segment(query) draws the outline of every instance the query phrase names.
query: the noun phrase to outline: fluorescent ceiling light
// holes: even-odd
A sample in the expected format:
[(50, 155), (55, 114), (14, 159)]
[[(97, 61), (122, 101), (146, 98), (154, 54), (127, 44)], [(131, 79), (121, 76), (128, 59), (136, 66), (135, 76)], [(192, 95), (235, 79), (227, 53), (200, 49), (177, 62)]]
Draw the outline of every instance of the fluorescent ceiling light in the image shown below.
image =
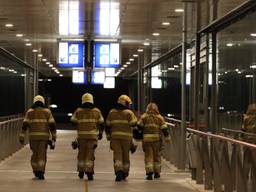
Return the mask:
[(161, 34), (159, 33), (155, 32), (151, 34), (154, 36), (159, 36)]
[(31, 51), (35, 53), (39, 51), (37, 49), (33, 49), (33, 50)]
[(144, 42), (143, 45), (145, 46), (149, 46), (151, 44), (148, 42)]
[(63, 75), (61, 74), (58, 75), (61, 77), (63, 77)]
[(123, 67), (128, 67), (128, 65), (123, 65)]
[(44, 61), (44, 62), (48, 60), (44, 58), (41, 60)]
[(167, 26), (171, 25), (170, 24), (170, 22), (162, 22), (162, 25)]
[(256, 69), (256, 65), (251, 65), (250, 68), (255, 69)]
[(42, 54), (38, 54), (38, 57), (43, 57), (43, 55)]
[(131, 61), (134, 61), (134, 59), (132, 58), (128, 59)]
[(17, 37), (23, 37), (23, 34), (16, 34)]
[(52, 63), (51, 65), (50, 63), (49, 67), (53, 67)]
[(251, 33), (250, 36), (255, 37), (256, 37), (256, 33)]
[(46, 62), (47, 65), (50, 65), (50, 62)]
[(168, 68), (169, 71), (174, 71), (176, 69), (174, 68)]
[(251, 75), (245, 75), (246, 78), (253, 78), (255, 76)]
[(227, 47), (231, 47), (235, 44), (230, 43), (227, 43), (226, 45)]
[(138, 55), (137, 54), (133, 54), (133, 57), (138, 57)]
[(127, 61), (129, 62), (126, 62), (127, 65), (131, 64), (131, 62)]
[(9, 23), (5, 24), (6, 25), (4, 26), (9, 28), (15, 26), (13, 24)]
[(184, 12), (184, 9), (175, 9), (175, 12), (180, 13), (180, 12)]
[(143, 52), (143, 49), (139, 49), (136, 51), (140, 52)]
[(29, 42), (31, 40), (27, 39), (24, 39), (25, 42)]
[(32, 46), (32, 43), (27, 43), (24, 45), (28, 46)]

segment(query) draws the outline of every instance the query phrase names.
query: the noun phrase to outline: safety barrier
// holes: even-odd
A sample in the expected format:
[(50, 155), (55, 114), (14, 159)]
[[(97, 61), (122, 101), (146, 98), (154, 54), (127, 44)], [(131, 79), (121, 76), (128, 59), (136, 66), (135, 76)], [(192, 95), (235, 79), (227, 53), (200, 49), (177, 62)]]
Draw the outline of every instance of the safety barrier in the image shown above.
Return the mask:
[[(218, 135), (204, 132), (189, 128), (187, 128), (187, 167), (191, 168), (192, 175), (192, 179), (196, 180), (196, 184), (204, 184), (205, 189), (212, 189), (216, 192), (222, 192), (220, 191), (231, 192), (235, 191), (238, 192), (248, 192), (256, 190), (256, 145), (235, 139), (233, 138), (240, 138), (237, 134), (242, 134), (246, 135), (247, 133), (239, 131), (229, 130), (226, 129), (225, 132), (230, 132), (227, 134)], [(179, 168), (179, 148), (180, 142), (184, 142), (179, 139), (180, 130), (180, 121), (173, 119), (166, 119), (170, 128), (171, 138), (171, 143), (166, 145), (163, 154), (164, 157)], [(247, 134), (251, 136), (253, 134)], [(232, 135), (229, 133), (232, 132)]]
[(24, 118), (18, 117), (20, 118), (16, 118), (3, 121), (0, 122), (0, 150), (0, 161), (7, 157), (13, 153), (21, 148), (22, 146), (19, 142), (19, 135), (21, 130), (23, 119)]

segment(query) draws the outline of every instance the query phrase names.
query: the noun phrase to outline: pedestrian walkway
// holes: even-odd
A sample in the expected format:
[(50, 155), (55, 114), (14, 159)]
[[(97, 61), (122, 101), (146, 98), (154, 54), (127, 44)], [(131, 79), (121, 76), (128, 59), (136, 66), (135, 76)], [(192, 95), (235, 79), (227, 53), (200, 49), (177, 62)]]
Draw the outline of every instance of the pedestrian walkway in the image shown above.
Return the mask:
[(184, 173), (174, 172), (163, 163), (161, 178), (162, 179), (150, 181), (145, 180), (143, 153), (140, 146), (136, 154), (131, 156), (131, 171), (127, 181), (118, 183), (114, 181), (115, 177), (113, 173), (112, 151), (109, 148), (109, 143), (105, 140), (99, 141), (99, 142), (96, 154), (95, 171), (95, 180), (88, 182), (85, 180), (78, 179), (76, 168), (76, 157), (77, 151), (72, 150), (70, 144), (76, 135), (75, 131), (58, 131), (58, 139), (56, 145), (56, 149), (53, 151), (48, 150), (48, 161), (45, 175), (46, 179), (42, 181), (33, 179), (33, 176), (30, 165), (30, 158), (31, 152), (28, 145), (0, 164), (0, 192), (65, 192), (82, 192), (86, 191), (93, 192), (144, 192), (154, 192), (158, 191), (165, 192), (177, 192), (191, 192), (196, 191), (187, 181), (190, 176), (188, 173)]

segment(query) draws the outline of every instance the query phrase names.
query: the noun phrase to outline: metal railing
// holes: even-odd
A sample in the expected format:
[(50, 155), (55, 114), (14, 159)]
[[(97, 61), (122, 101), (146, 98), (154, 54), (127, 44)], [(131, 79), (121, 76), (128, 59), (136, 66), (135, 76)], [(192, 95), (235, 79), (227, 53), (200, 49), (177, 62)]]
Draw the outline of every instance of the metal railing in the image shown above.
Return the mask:
[(3, 121), (0, 122), (0, 161), (7, 157), (21, 148), (22, 146), (19, 142), (19, 133), (20, 135), (23, 119), (22, 117), (18, 117), (20, 118), (16, 118)]
[[(235, 191), (238, 192), (245, 192), (254, 191), (256, 188), (256, 145), (254, 144), (235, 139), (233, 138), (238, 138), (237, 136), (225, 135), (220, 135), (204, 132), (189, 128), (187, 128), (187, 167), (191, 168), (192, 179), (196, 180), (196, 184), (204, 184), (205, 189), (212, 189), (216, 192), (222, 192), (220, 191), (231, 192)], [(170, 128), (171, 143), (166, 145), (163, 154), (164, 157), (179, 168), (179, 148), (180, 142), (184, 142), (179, 139), (180, 127), (180, 121), (173, 119), (166, 119)], [(224, 130), (236, 134), (246, 134), (245, 132), (230, 130)]]

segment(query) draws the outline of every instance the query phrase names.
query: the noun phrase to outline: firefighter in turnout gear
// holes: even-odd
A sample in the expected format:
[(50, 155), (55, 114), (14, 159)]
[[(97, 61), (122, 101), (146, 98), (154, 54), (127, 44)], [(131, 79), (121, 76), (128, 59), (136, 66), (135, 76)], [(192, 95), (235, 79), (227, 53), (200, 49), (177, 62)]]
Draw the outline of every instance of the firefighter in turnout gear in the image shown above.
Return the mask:
[(132, 146), (132, 127), (136, 125), (137, 119), (135, 115), (129, 108), (132, 103), (130, 98), (126, 95), (121, 95), (118, 99), (116, 107), (109, 112), (106, 123), (107, 127), (106, 128), (107, 139), (110, 140), (110, 146), (113, 151), (114, 163), (114, 168), (116, 177), (116, 181), (121, 181), (128, 177), (130, 165), (129, 152)]
[(77, 166), (79, 174), (78, 175), (81, 180), (84, 176), (84, 172), (86, 174), (89, 180), (93, 180), (94, 170), (94, 162), (95, 158), (94, 154), (97, 146), (97, 141), (102, 139), (102, 133), (104, 129), (104, 120), (100, 110), (94, 106), (93, 96), (89, 93), (87, 93), (82, 96), (82, 103), (81, 107), (77, 108), (73, 115), (71, 119), (72, 124), (76, 126), (77, 130), (78, 152), (78, 164)]
[[(256, 105), (255, 103), (249, 105), (247, 111), (244, 115), (242, 130), (249, 134), (245, 134), (244, 137), (245, 141), (249, 143), (256, 144)], [(254, 170), (256, 165), (256, 151), (253, 149), (248, 147), (244, 147), (244, 172), (246, 177), (248, 177), (251, 168), (251, 172), (256, 172), (256, 170)]]
[(138, 129), (142, 131), (143, 135), (143, 150), (145, 153), (145, 168), (147, 177), (146, 178), (147, 180), (151, 180), (153, 179), (153, 175), (154, 173), (154, 178), (160, 178), (161, 164), (160, 147), (161, 149), (161, 132), (163, 133), (166, 142), (170, 142), (170, 137), (168, 132), (167, 125), (164, 120), (164, 119), (160, 114), (158, 108), (158, 106), (154, 103), (149, 103), (147, 106), (146, 111), (140, 118), (138, 122)]
[(32, 151), (31, 164), (34, 174), (38, 179), (43, 180), (44, 178), (45, 169), (47, 158), (46, 156), (47, 152), (47, 146), (49, 142), (54, 143), (56, 140), (56, 126), (55, 121), (50, 110), (45, 107), (45, 101), (43, 97), (39, 95), (34, 97), (33, 106), (26, 112), (25, 117), (23, 122), (22, 131), (19, 137), (20, 143), (24, 145), (24, 140), (27, 129), (28, 129), (30, 147)]

